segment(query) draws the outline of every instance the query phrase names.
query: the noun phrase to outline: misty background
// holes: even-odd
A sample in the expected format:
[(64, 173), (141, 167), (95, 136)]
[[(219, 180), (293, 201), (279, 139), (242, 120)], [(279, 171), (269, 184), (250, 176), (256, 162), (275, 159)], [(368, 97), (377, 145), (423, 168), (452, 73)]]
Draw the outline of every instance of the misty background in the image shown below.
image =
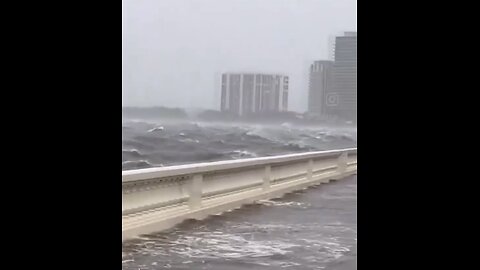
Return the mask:
[(161, 0), (122, 0), (123, 7), (122, 22), (123, 31), (122, 43), (123, 49), (122, 58), (122, 88), (123, 106), (162, 106), (188, 108), (219, 109), (220, 95), (220, 77), (222, 72), (251, 72), (280, 73), (290, 76), (289, 110), (304, 112), (307, 108), (308, 86), (308, 69), (312, 61), (320, 59), (331, 59), (329, 42), (332, 37), (346, 31), (356, 31), (356, 0)]

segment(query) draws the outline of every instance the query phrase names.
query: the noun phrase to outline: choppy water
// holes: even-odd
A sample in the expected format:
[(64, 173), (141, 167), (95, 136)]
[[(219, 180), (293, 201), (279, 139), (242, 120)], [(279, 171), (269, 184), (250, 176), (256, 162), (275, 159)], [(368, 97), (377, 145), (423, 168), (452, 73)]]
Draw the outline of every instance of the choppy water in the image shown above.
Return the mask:
[(123, 127), (122, 169), (125, 170), (178, 164), (265, 156), (310, 151), (325, 150), (352, 147), (356, 147), (356, 129), (352, 128), (326, 127), (304, 128), (290, 126), (286, 124), (277, 126), (199, 123), (190, 122), (178, 123), (168, 123), (160, 121), (124, 120)]
[(257, 269), (261, 270), (286, 269), (356, 269), (357, 243), (356, 211), (357, 207), (357, 186), (356, 175), (348, 178), (289, 194), (280, 199), (261, 201), (256, 204), (243, 207), (223, 214), (210, 217), (202, 221), (187, 221), (170, 230), (123, 243), (122, 269), (201, 269), (224, 270)]

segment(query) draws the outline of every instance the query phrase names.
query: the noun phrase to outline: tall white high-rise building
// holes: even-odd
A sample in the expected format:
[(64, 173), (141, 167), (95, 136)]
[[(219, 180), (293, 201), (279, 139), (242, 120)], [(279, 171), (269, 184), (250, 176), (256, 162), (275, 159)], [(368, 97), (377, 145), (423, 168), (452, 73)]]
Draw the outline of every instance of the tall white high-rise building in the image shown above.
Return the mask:
[(243, 73), (222, 73), (221, 98), (221, 112), (229, 112), (238, 115), (246, 115), (261, 112), (279, 112), (288, 110), (288, 92), (289, 80), (288, 76), (277, 74)]

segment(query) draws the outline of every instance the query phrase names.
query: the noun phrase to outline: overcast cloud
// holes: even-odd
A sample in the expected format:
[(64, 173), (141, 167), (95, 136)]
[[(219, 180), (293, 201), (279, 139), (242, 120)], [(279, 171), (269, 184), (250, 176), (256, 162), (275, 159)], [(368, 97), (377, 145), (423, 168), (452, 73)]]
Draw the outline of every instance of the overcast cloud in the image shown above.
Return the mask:
[(346, 31), (356, 31), (356, 0), (123, 0), (123, 106), (159, 106), (218, 109), (220, 93), (220, 73), (225, 72), (253, 72), (280, 73), (290, 76), (289, 110), (304, 112), (307, 108), (308, 84), (308, 68), (313, 60), (329, 59), (329, 39)]

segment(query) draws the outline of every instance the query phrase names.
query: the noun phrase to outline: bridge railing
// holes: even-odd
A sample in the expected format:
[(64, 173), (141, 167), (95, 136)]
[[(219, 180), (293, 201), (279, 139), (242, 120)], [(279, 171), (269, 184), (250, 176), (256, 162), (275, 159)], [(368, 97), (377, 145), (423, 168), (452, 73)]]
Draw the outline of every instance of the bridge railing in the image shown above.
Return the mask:
[(122, 214), (123, 218), (122, 227), (124, 239), (143, 233), (147, 233), (168, 228), (187, 218), (200, 218), (236, 207), (261, 199), (276, 197), (293, 190), (339, 178), (356, 172), (357, 160), (357, 148), (314, 152), (266, 157), (193, 164), (126, 171), (122, 172), (122, 185), (123, 197)]

